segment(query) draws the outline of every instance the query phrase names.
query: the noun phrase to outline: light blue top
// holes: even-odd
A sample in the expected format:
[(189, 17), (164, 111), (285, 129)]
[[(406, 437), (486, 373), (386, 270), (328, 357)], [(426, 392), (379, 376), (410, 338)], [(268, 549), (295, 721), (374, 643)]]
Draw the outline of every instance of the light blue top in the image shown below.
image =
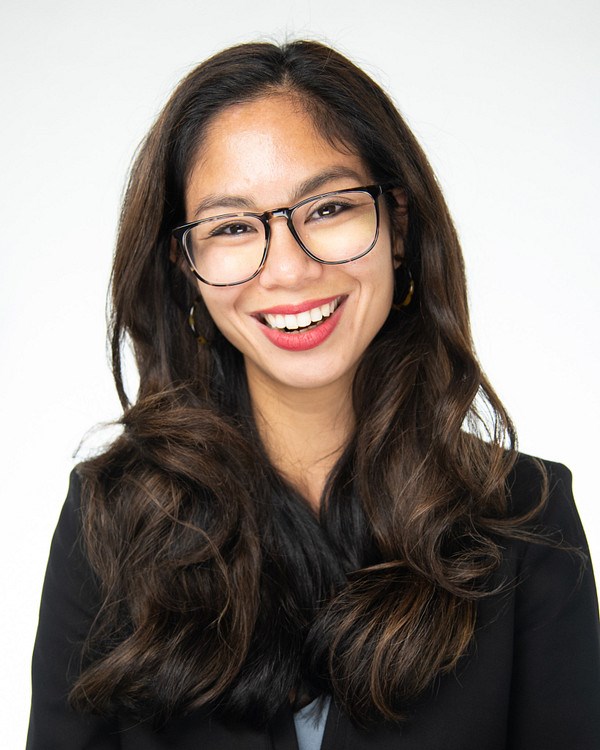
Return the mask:
[(330, 701), (330, 696), (316, 699), (294, 714), (294, 720), (298, 746), (299, 750), (320, 750), (324, 731), (329, 709)]

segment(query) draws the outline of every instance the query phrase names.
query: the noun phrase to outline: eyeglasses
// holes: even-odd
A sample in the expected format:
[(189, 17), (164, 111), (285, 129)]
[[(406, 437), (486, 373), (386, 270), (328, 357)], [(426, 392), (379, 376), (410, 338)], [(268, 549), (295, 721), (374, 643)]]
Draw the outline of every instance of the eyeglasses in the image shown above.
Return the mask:
[(247, 282), (258, 275), (266, 262), (271, 234), (270, 220), (276, 217), (286, 217), (289, 230), (300, 247), (311, 259), (326, 265), (335, 265), (350, 262), (366, 255), (377, 243), (380, 214), (377, 198), (391, 189), (392, 185), (372, 185), (324, 193), (307, 198), (290, 207), (271, 210), (260, 214), (249, 212), (221, 214), (182, 225), (173, 230), (172, 235), (180, 244), (193, 273), (200, 281), (213, 286), (233, 286)]

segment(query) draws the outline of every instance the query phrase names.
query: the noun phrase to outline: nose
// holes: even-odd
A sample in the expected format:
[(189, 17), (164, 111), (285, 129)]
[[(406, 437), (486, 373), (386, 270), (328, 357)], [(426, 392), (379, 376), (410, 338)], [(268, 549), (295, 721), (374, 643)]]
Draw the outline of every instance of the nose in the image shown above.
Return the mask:
[(259, 283), (266, 288), (271, 288), (281, 286), (292, 288), (300, 287), (319, 278), (323, 270), (323, 265), (309, 257), (298, 243), (289, 228), (286, 218), (282, 216), (273, 216), (269, 219), (270, 237), (267, 258), (259, 276)]

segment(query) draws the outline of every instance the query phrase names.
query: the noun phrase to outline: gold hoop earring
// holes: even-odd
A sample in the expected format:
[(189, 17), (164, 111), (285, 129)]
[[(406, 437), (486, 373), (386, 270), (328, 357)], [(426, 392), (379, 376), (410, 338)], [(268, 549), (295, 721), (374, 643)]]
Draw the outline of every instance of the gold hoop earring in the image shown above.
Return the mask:
[(402, 273), (402, 278), (397, 278), (394, 291), (394, 300), (392, 304), (392, 309), (399, 311), (407, 307), (411, 304), (414, 295), (415, 287), (414, 281), (410, 269), (404, 264), (402, 264), (398, 270), (398, 277)]
[(197, 304), (198, 300), (195, 300), (192, 305), (189, 311), (187, 322), (189, 327), (194, 335), (197, 341), (200, 345), (205, 346), (209, 343), (207, 338), (203, 335), (198, 332), (197, 325), (197, 313), (198, 315)]

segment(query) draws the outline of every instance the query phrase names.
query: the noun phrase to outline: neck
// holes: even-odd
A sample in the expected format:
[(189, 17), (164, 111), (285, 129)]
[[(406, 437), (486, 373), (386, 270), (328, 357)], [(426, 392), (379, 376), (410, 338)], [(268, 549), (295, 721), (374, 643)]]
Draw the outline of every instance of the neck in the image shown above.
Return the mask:
[(317, 389), (305, 389), (289, 388), (274, 383), (254, 373), (247, 381), (258, 431), (271, 461), (275, 467), (306, 499), (314, 509), (318, 510), (326, 481), (334, 465), (342, 453), (350, 437), (354, 424), (351, 394), (351, 382), (336, 383)]

